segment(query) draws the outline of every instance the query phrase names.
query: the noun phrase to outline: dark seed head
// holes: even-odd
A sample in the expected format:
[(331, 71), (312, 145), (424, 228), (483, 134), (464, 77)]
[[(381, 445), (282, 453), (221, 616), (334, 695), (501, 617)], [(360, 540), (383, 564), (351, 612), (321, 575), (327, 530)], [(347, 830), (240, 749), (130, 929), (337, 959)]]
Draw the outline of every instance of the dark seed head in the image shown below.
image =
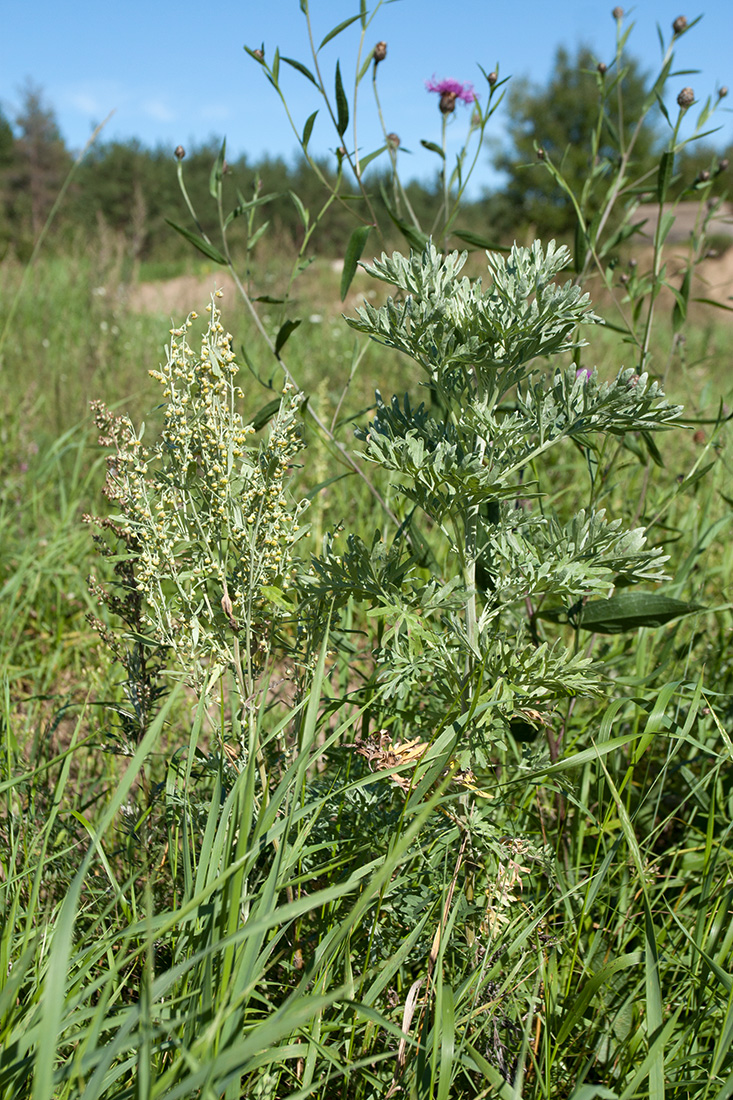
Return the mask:
[(719, 99), (723, 99), (723, 98), (727, 97), (729, 90), (727, 86), (723, 86), (718, 90), (718, 95)]
[(386, 41), (379, 41), (374, 48), (373, 55), (375, 63), (379, 63), (385, 59), (387, 55), (387, 45)]
[(393, 132), (388, 134), (386, 139), (387, 143), (391, 149), (395, 150), (399, 148), (400, 144), (400, 137), (395, 133)]
[(498, 74), (494, 71), (489, 73), (487, 78), (490, 85), (492, 87), (495, 85), (498, 79)]
[(629, 261), (629, 268), (634, 269), (638, 266), (638, 262), (636, 258), (631, 258)]
[(185, 150), (182, 145), (178, 145), (174, 151), (175, 156), (180, 162), (185, 156)]
[(693, 104), (695, 97), (693, 89), (689, 86), (683, 88), (677, 96), (677, 103), (680, 108), (685, 110)]
[(681, 35), (687, 28), (687, 20), (685, 16), (681, 15), (674, 20), (672, 26), (675, 35)]
[(537, 150), (537, 155), (538, 159), (543, 160), (544, 160), (546, 155), (545, 152), (544, 148), (540, 147)]
[(599, 62), (597, 66), (597, 70), (602, 76), (606, 74), (607, 69), (607, 65), (603, 62)]
[(262, 49), (258, 48), (252, 51), (254, 58), (260, 62), (264, 62), (264, 53)]
[(710, 177), (710, 172), (706, 169), (702, 169), (699, 173), (697, 178), (699, 182), (705, 182), (709, 181)]
[(626, 273), (622, 273), (620, 276), (620, 281), (622, 285), (627, 285), (630, 280), (630, 276)]
[(722, 172), (727, 170), (729, 166), (729, 162), (728, 158), (722, 158), (718, 165), (718, 172)]
[(620, 21), (624, 15), (624, 10), (621, 6), (616, 6), (612, 11), (612, 16), (616, 21)]

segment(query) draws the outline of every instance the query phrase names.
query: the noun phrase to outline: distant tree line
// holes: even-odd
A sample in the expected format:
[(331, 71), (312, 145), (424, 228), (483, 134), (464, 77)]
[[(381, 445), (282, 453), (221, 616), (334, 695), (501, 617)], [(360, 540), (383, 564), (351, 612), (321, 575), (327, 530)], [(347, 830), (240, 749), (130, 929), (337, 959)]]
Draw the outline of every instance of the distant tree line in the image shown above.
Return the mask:
[[(588, 173), (591, 139), (598, 115), (597, 67), (589, 50), (581, 48), (572, 56), (561, 47), (546, 85), (514, 80), (503, 109), (508, 120), (508, 144), (490, 151), (494, 166), (501, 171), (504, 183), (467, 206), (461, 224), (494, 242), (532, 234), (562, 238), (572, 231), (574, 219), (571, 201), (561, 192), (537, 157), (538, 145), (578, 191)], [(168, 226), (166, 218), (190, 227), (191, 220), (177, 185), (174, 151), (160, 146), (150, 149), (136, 140), (100, 142), (93, 146), (78, 169), (54, 223), (52, 238), (61, 249), (93, 237), (101, 225), (124, 239), (126, 252), (135, 260), (175, 261), (190, 254), (190, 246)], [(11, 120), (0, 108), (0, 256), (10, 251), (26, 259), (52, 208), (74, 160), (61, 135), (55, 114), (38, 88), (29, 84), (22, 93), (20, 108)], [(238, 192), (247, 200), (256, 194), (273, 196), (257, 213), (270, 222), (267, 242), (290, 250), (302, 240), (303, 228), (291, 191), (314, 213), (325, 199), (320, 184), (305, 163), (267, 157), (255, 163), (243, 155), (228, 165), (224, 183), (229, 207), (236, 205)], [(696, 181), (711, 172), (714, 178), (713, 193), (723, 193), (731, 173), (725, 166), (733, 156), (733, 143), (722, 149), (707, 145), (687, 146), (676, 160), (676, 193), (694, 197)], [(187, 186), (205, 229), (216, 236), (215, 216), (209, 193), (209, 174), (220, 147), (212, 142), (187, 150), (184, 167)], [(359, 200), (346, 182), (346, 204), (333, 204), (314, 243), (321, 253), (342, 254), (354, 223), (348, 206)], [(648, 90), (648, 79), (632, 61), (623, 82), (625, 126), (631, 131)], [(650, 190), (662, 140), (660, 129), (645, 124), (635, 145), (635, 165), (640, 176), (648, 169)], [(437, 178), (434, 185), (414, 182), (408, 186), (409, 201), (423, 225), (430, 226), (441, 198)], [(604, 122), (598, 157), (611, 155), (611, 120)], [(375, 205), (382, 203), (379, 176), (370, 180)], [(337, 165), (322, 161), (321, 171), (335, 179)]]

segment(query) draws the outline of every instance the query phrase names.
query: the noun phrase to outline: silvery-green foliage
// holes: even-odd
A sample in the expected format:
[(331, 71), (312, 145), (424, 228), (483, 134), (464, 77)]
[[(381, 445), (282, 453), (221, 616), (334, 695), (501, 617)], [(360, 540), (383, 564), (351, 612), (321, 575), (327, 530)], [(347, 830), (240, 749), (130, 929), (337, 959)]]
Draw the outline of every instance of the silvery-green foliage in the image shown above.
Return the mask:
[(542, 468), (550, 451), (568, 441), (589, 450), (607, 433), (648, 432), (672, 426), (682, 410), (667, 403), (658, 384), (623, 367), (610, 382), (554, 358), (581, 346), (577, 326), (597, 323), (588, 297), (574, 284), (555, 281), (570, 257), (566, 248), (534, 243), (531, 248), (514, 247), (508, 257), (489, 255), (489, 286), (461, 275), (466, 255), (441, 256), (431, 242), (421, 254), (384, 256), (365, 269), (375, 278), (395, 285), (400, 293), (377, 308), (366, 302), (350, 325), (377, 341), (403, 352), (418, 364), (437, 403), (416, 405), (408, 395), (385, 402), (378, 393), (374, 420), (361, 433), (365, 458), (392, 472), (399, 489), (414, 509), (425, 513), (448, 542), (445, 574), (426, 577), (413, 541), (400, 536), (390, 548), (378, 537), (370, 548), (352, 537), (342, 557), (331, 546), (314, 566), (311, 594), (367, 601), (371, 618), (381, 624), (376, 680), (383, 699), (415, 724), (472, 712), (472, 740), (501, 741), (503, 725), (519, 707), (550, 706), (553, 699), (600, 690), (600, 670), (557, 638), (542, 638), (526, 613), (546, 600), (569, 607), (589, 597), (609, 596), (616, 584), (664, 581), (662, 552), (646, 545), (645, 529), (626, 530), (602, 510), (585, 509), (566, 519), (554, 514), (544, 499)]
[(606, 596), (613, 585), (667, 580), (662, 567), (666, 558), (658, 548), (647, 549), (645, 529), (623, 530), (621, 520), (607, 521), (604, 509), (597, 512), (581, 510), (563, 525), (556, 516), (507, 508), (502, 512), (500, 522), (486, 525), (486, 539), (481, 552), (492, 577), (492, 589), (487, 591), (482, 620), (500, 614), (503, 608), (525, 598), (552, 597), (558, 600), (572, 603), (582, 596)]
[(348, 323), (354, 328), (413, 357), (437, 383), (449, 390), (474, 392), (482, 402), (493, 403), (522, 377), (530, 360), (569, 350), (577, 324), (597, 322), (599, 318), (593, 313), (588, 295), (570, 282), (561, 287), (551, 281), (569, 261), (569, 252), (551, 241), (545, 252), (537, 241), (530, 249), (514, 246), (507, 258), (491, 255), (488, 260), (493, 282), (485, 291), (481, 279), (458, 278), (468, 255), (455, 252), (444, 258), (431, 242), (421, 255), (383, 257), (364, 269), (372, 276), (395, 285), (404, 295), (399, 302), (390, 297), (380, 309), (366, 303)]

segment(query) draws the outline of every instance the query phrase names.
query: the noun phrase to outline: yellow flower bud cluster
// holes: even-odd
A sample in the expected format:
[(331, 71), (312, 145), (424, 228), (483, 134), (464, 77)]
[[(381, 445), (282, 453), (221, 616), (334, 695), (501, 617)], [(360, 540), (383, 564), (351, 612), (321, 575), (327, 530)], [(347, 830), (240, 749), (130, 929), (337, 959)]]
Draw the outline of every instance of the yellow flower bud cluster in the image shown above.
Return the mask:
[[(147, 449), (130, 426), (127, 440), (114, 457), (124, 510), (123, 523), (135, 536), (139, 547), (138, 586), (144, 596), (148, 620), (158, 640), (172, 648), (191, 682), (201, 688), (213, 665), (222, 668), (232, 666), (237, 634), (252, 634), (252, 624), (262, 619), (265, 586), (287, 587), (292, 545), (299, 533), (298, 518), (303, 506), (290, 503), (288, 491), (294, 454), (300, 449), (300, 396), (287, 386), (267, 440), (257, 447), (252, 440), (254, 428), (244, 422), (236, 406), (242, 395), (234, 381), (238, 372), (230, 334), (225, 330), (213, 296), (207, 326), (198, 352), (188, 340), (196, 315), (192, 313), (181, 327), (173, 329), (165, 363), (150, 374), (161, 384), (166, 404), (163, 427), (158, 441)], [(267, 621), (274, 619), (274, 609), (267, 607)]]

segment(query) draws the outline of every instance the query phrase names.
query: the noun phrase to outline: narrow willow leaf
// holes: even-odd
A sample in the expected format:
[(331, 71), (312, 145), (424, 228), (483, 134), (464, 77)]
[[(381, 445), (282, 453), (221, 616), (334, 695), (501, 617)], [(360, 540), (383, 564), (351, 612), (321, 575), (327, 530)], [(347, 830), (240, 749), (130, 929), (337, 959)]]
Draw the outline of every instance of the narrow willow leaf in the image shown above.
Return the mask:
[(451, 231), (451, 235), (456, 237), (465, 243), (473, 247), (493, 252), (510, 252), (509, 247), (501, 245), (471, 231), (455, 229)]
[(299, 196), (292, 189), (289, 193), (298, 213), (301, 223), (306, 230), (308, 228), (310, 217), (308, 212)]
[(302, 63), (297, 60), (283, 56), (281, 60), (295, 69), (307, 78), (315, 87), (320, 88), (318, 82), (312, 72)]
[(422, 252), (426, 246), (429, 238), (419, 230), (404, 221), (393, 209), (390, 204), (384, 186), (381, 191), (383, 201), (389, 217), (393, 223), (401, 232), (413, 249), (417, 251)]
[(384, 145), (359, 160), (360, 171), (363, 172), (370, 163), (385, 152), (389, 146)]
[(658, 107), (659, 105), (660, 110), (668, 124), (672, 127), (672, 122), (670, 118), (668, 110), (661, 95), (657, 92), (656, 96)]
[(574, 243), (574, 270), (578, 273), (583, 270), (588, 250), (588, 237), (581, 225), (576, 219)]
[(349, 26), (362, 17), (361, 12), (345, 20), (328, 32), (321, 42), (318, 51), (319, 51), (329, 42)]
[(656, 628), (684, 615), (690, 614), (701, 609), (697, 606), (659, 594), (640, 592), (629, 592), (616, 595), (608, 599), (591, 601), (586, 604), (576, 614), (566, 609), (549, 609), (538, 613), (538, 617), (549, 621), (562, 622), (571, 622), (582, 629), (598, 633), (614, 634), (646, 627)]
[(349, 123), (349, 111), (348, 102), (344, 90), (340, 70), (340, 65), (337, 60), (335, 75), (335, 91), (337, 111), (337, 130), (342, 139)]
[(358, 262), (362, 254), (370, 233), (372, 225), (361, 225), (354, 229), (350, 237), (344, 259), (340, 288), (341, 301), (344, 301), (356, 271)]
[(679, 332), (686, 320), (691, 288), (693, 269), (692, 265), (688, 263), (683, 279), (682, 284), (678, 292), (675, 296), (675, 301), (672, 313), (672, 319), (673, 329), (675, 333)]
[(445, 160), (445, 154), (442, 148), (437, 143), (423, 139), (421, 139), (420, 143), (424, 148), (437, 154), (441, 159)]
[(300, 318), (295, 320), (289, 320), (285, 321), (279, 330), (275, 342), (275, 353), (278, 357), (280, 352), (291, 334), (302, 323)]
[(301, 140), (304, 150), (306, 150), (311, 136), (316, 117), (319, 111), (315, 110), (308, 118), (305, 123)]
[(662, 155), (658, 171), (657, 184), (657, 197), (660, 204), (664, 203), (666, 199), (668, 188), (672, 178), (674, 166), (674, 151), (667, 150)]
[(276, 48), (271, 69), (273, 83), (278, 87), (279, 75), (279, 68), (280, 60), (279, 49)]
[(356, 81), (357, 85), (359, 84), (368, 71), (372, 64), (374, 59), (374, 54), (372, 50), (363, 63), (358, 73)]
[(166, 218), (167, 223), (205, 255), (217, 263), (226, 266), (227, 262), (226, 258), (216, 248), (203, 238), (185, 228)]
[(693, 301), (728, 311), (733, 312), (733, 306), (729, 306), (715, 300), (703, 297), (695, 297)]
[(281, 404), (281, 398), (276, 398), (264, 405), (255, 415), (252, 419), (251, 424), (255, 431), (261, 430), (277, 413)]
[(267, 220), (256, 230), (248, 240), (247, 243), (249, 250), (253, 249), (269, 227), (271, 221)]
[(344, 478), (351, 476), (350, 472), (346, 472), (334, 476), (320, 482), (310, 490), (304, 494), (304, 499), (310, 501), (314, 500), (322, 490)]
[(224, 139), (220, 150), (211, 170), (209, 182), (209, 191), (212, 198), (217, 199), (220, 190), (223, 177), (226, 151), (226, 139)]

